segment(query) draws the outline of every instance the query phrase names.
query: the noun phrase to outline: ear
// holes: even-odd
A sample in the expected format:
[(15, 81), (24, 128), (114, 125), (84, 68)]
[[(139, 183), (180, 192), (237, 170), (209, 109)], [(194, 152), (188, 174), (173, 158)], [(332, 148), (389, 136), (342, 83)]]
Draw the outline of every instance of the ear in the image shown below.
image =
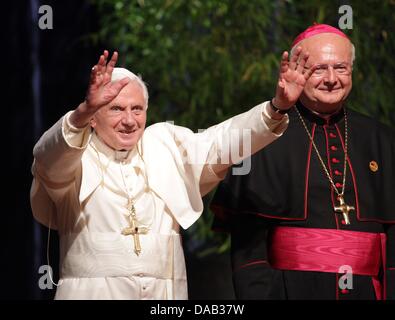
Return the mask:
[(90, 126), (93, 128), (95, 128), (97, 124), (97, 123), (94, 117), (92, 118), (91, 118), (90, 122)]

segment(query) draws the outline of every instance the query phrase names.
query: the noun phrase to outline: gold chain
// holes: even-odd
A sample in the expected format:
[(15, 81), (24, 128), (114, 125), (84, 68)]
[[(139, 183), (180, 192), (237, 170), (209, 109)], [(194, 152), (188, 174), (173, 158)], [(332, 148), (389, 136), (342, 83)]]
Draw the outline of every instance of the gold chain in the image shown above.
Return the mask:
[[(138, 193), (134, 196), (133, 196), (128, 192), (127, 185), (125, 180), (123, 171), (122, 167), (123, 161), (120, 161), (119, 163), (122, 180), (123, 184), (123, 188), (119, 188), (121, 189), (125, 189), (122, 191), (124, 191), (128, 199), (128, 206), (130, 202), (134, 206), (136, 200), (140, 195), (144, 193), (145, 189), (144, 187), (139, 193)], [(92, 147), (96, 153), (99, 163), (101, 171), (102, 180), (101, 182), (101, 186), (104, 187), (104, 181), (105, 173), (107, 170), (111, 161), (111, 159), (109, 159), (107, 165), (103, 167), (100, 154), (96, 148), (92, 143), (91, 145)], [(143, 171), (144, 181), (145, 179), (145, 185), (147, 185), (147, 180), (145, 175)], [(138, 148), (137, 146), (137, 151), (140, 158), (142, 159), (142, 157)], [(136, 213), (134, 211), (134, 217), (136, 217)]]
[(348, 133), (347, 118), (345, 109), (343, 108), (344, 112), (345, 134), (344, 151), (345, 153), (344, 158), (343, 181), (342, 189), (341, 193), (340, 193), (335, 184), (321, 156), (310, 132), (308, 129), (306, 124), (299, 111), (297, 107), (295, 107), (297, 113), (311, 141), (313, 146), (322, 166), (327, 177), (338, 196), (342, 196), (344, 195), (346, 179), (347, 163)]

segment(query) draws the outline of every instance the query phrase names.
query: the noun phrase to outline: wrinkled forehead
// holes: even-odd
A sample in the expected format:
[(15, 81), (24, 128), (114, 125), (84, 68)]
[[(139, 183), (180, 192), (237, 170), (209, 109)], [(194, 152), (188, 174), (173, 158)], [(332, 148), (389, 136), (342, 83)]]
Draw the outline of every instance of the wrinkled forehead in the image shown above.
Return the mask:
[(302, 41), (299, 45), (305, 50), (309, 52), (309, 60), (310, 64), (323, 63), (332, 63), (343, 62), (352, 63), (352, 46), (351, 42), (347, 39), (338, 35), (329, 33), (324, 33), (313, 36)]
[(125, 88), (124, 86), (118, 94), (113, 100), (114, 101), (122, 101), (126, 103), (136, 103), (144, 105), (146, 103), (144, 95), (144, 90), (141, 84), (136, 79), (132, 80), (125, 86)]

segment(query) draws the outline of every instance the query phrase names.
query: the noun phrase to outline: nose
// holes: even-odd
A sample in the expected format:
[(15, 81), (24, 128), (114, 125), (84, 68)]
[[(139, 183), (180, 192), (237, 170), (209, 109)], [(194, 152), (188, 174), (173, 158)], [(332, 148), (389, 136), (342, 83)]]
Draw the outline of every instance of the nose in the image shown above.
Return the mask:
[(136, 121), (135, 119), (132, 111), (128, 108), (126, 110), (125, 108), (122, 118), (122, 124), (129, 127), (134, 125), (135, 123), (136, 125)]
[(324, 80), (326, 85), (333, 86), (336, 84), (337, 80), (336, 72), (332, 66), (329, 66), (326, 73), (326, 76)]

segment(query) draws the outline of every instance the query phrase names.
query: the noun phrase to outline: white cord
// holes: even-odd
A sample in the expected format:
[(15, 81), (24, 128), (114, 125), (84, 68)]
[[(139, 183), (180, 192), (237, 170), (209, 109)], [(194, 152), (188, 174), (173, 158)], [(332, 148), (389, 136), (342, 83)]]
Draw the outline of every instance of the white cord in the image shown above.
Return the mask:
[(52, 268), (50, 264), (49, 255), (50, 239), (51, 225), (52, 215), (50, 215), (49, 225), (48, 228), (47, 245), (47, 253), (46, 251), (47, 259), (47, 264), (49, 268), (49, 277), (52, 284), (58, 287), (58, 286), (62, 284), (63, 281), (60, 279), (57, 284), (53, 281), (52, 272)]

